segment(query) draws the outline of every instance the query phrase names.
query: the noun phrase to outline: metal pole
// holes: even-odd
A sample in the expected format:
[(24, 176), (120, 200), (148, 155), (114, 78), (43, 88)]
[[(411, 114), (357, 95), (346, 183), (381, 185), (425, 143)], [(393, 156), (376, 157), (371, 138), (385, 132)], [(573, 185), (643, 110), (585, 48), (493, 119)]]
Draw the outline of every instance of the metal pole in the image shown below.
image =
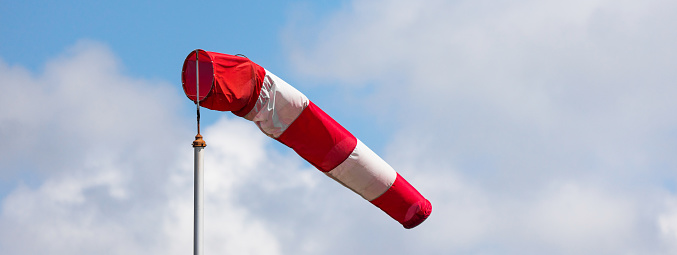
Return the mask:
[(199, 103), (200, 99), (199, 94), (199, 51), (196, 49), (196, 94), (197, 116), (197, 134), (193, 142), (194, 154), (194, 251), (193, 255), (203, 255), (203, 219), (204, 211), (203, 207), (204, 197), (203, 191), (204, 179), (204, 162), (203, 151), (206, 146), (205, 142), (200, 134), (200, 120)]
[(203, 206), (204, 198), (203, 194), (204, 174), (204, 159), (203, 155), (204, 145), (204, 140), (202, 146), (196, 146), (197, 139), (193, 146), (194, 148), (194, 160), (195, 158), (194, 167), (194, 251), (194, 255), (203, 255), (203, 220), (204, 210)]

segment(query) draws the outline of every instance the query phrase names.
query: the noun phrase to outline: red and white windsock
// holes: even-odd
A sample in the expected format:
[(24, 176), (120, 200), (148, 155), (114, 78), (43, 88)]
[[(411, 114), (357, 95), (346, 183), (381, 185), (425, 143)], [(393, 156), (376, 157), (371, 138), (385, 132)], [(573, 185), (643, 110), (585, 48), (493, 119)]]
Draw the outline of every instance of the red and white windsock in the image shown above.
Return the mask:
[[(262, 67), (244, 57), (200, 50), (195, 50), (188, 55), (183, 65), (182, 78), (183, 88), (188, 98), (195, 101), (198, 89), (201, 101), (200, 105), (208, 109), (231, 112), (255, 123), (263, 133), (291, 148), (303, 158), (318, 169), (372, 203), (407, 228), (412, 228), (423, 222), (430, 214), (432, 210), (431, 203), (426, 199), (388, 164), (348, 131), (292, 86)], [(196, 54), (198, 54), (199, 78), (200, 87), (196, 89)]]

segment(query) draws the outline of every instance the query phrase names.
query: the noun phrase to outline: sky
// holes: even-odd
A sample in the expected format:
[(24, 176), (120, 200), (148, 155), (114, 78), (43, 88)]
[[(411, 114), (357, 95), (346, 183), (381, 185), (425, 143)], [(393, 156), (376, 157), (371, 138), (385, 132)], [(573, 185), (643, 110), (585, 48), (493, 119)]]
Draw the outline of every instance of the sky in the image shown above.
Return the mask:
[(180, 88), (180, 71), (185, 55), (197, 48), (231, 54), (243, 54), (290, 83), (381, 156), (433, 203), (433, 214), (421, 225), (408, 231), (377, 208), (312, 167), (291, 150), (262, 134), (254, 124), (230, 113), (202, 110), (205, 142), (205, 254), (657, 254), (677, 254), (677, 110), (677, 2), (665, 0), (481, 1), (400, 0), (304, 1), (200, 1), (189, 4), (177, 1), (0, 1), (0, 107), (0, 254), (190, 254), (192, 250), (192, 174), (195, 109)]

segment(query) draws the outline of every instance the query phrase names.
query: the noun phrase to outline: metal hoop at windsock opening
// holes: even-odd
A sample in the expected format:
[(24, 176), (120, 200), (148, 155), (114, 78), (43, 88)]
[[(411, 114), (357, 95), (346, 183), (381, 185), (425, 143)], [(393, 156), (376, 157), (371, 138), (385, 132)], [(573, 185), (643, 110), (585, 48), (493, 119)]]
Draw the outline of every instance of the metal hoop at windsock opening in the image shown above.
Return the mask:
[(286, 145), (319, 170), (355, 192), (382, 210), (406, 228), (412, 228), (423, 222), (432, 212), (432, 204), (389, 165), (359, 140), (296, 89), (264, 68), (244, 57), (200, 50), (190, 52), (184, 63), (182, 77), (184, 91), (190, 100), (196, 101), (195, 84), (190, 84), (196, 74), (190, 66), (195, 66), (195, 53), (199, 54), (199, 81), (210, 84), (199, 88), (200, 105), (209, 109), (221, 111), (231, 111), (236, 115), (252, 121), (267, 135)]

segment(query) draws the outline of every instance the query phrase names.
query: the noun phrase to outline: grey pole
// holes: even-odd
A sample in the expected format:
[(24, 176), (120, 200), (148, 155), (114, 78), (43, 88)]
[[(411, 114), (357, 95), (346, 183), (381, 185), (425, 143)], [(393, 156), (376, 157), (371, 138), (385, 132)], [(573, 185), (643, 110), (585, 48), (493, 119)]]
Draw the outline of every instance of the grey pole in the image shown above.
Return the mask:
[(206, 145), (201, 138), (196, 136), (196, 140), (193, 145), (194, 149), (194, 204), (194, 255), (203, 255), (203, 216), (204, 212), (203, 207), (203, 201), (204, 168), (203, 170), (204, 163), (203, 150)]

